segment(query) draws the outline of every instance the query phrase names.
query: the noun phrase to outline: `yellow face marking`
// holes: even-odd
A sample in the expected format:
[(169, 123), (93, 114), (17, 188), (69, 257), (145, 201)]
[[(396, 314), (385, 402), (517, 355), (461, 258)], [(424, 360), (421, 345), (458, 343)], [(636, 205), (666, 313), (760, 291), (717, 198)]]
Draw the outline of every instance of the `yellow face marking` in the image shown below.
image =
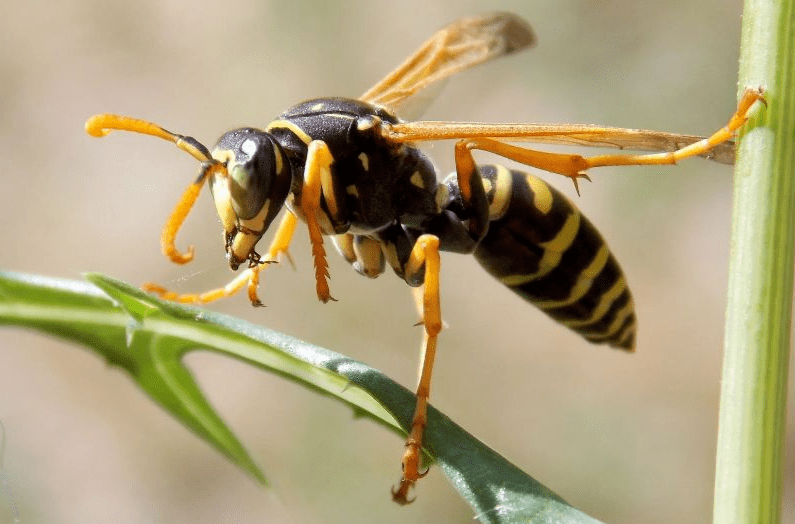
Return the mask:
[(276, 167), (276, 173), (281, 175), (284, 165), (284, 160), (281, 152), (278, 147), (272, 148), (274, 155)]
[(575, 209), (567, 218), (563, 226), (559, 232), (552, 240), (538, 244), (544, 249), (544, 253), (539, 263), (538, 271), (532, 274), (521, 275), (511, 275), (500, 278), (500, 281), (507, 286), (519, 286), (540, 278), (551, 272), (559, 263), (563, 254), (572, 244), (579, 230), (580, 222), (580, 214)]
[(239, 220), (237, 225), (238, 231), (233, 240), (232, 245), (232, 253), (237, 260), (246, 260), (256, 244), (264, 233), (265, 226), (265, 222), (270, 206), (271, 200), (267, 199), (259, 213), (254, 218), (243, 220)]
[(497, 174), (494, 186), (494, 194), (489, 207), (489, 220), (498, 220), (504, 216), (509, 206), (513, 189), (512, 184), (513, 179), (509, 170), (505, 166), (496, 165)]
[(611, 305), (627, 288), (624, 278), (619, 278), (611, 288), (601, 296), (598, 304), (591, 314), (589, 318), (581, 320), (571, 320), (561, 321), (561, 323), (571, 328), (589, 324), (597, 321), (603, 317)]
[(285, 129), (291, 132), (307, 145), (312, 142), (312, 138), (304, 131), (294, 123), (284, 120), (273, 120), (266, 128), (266, 133), (274, 129)]
[(358, 157), (364, 170), (365, 171), (369, 171), (369, 158), (367, 154), (363, 152), (361, 153), (360, 153)]
[(586, 294), (593, 284), (593, 280), (600, 274), (607, 262), (610, 253), (606, 244), (603, 244), (590, 264), (580, 274), (568, 297), (561, 300), (534, 301), (533, 304), (542, 309), (553, 309), (573, 304)]
[(234, 161), (235, 159), (233, 152), (230, 150), (222, 150), (216, 149), (211, 152), (212, 158), (223, 164), (227, 164)]
[(415, 171), (412, 175), (410, 179), (410, 182), (417, 187), (421, 189), (425, 189), (424, 181), (420, 172), (419, 171)]
[(533, 193), (534, 197), (534, 205), (541, 213), (546, 214), (551, 210), (552, 206), (553, 197), (548, 185), (538, 178), (531, 175), (526, 175), (526, 181)]
[(232, 206), (232, 200), (227, 177), (215, 174), (210, 181), (214, 201), (218, 215), (226, 232), (232, 232), (236, 226), (236, 215)]
[(231, 249), (231, 255), (239, 262), (246, 260), (261, 236), (249, 233), (238, 232), (233, 239)]
[(253, 232), (264, 233), (265, 224), (265, 220), (268, 214), (271, 202), (268, 198), (261, 209), (256, 216), (250, 219), (240, 219), (238, 222), (238, 228), (240, 229), (244, 228)]

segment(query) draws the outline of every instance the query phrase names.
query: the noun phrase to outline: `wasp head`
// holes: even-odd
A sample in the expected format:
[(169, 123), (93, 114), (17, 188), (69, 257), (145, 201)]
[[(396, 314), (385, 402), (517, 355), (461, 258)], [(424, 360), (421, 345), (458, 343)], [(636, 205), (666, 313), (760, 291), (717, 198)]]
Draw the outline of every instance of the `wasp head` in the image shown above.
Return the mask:
[(219, 216), (224, 226), (225, 245), (230, 267), (234, 270), (247, 259), (251, 265), (259, 262), (259, 257), (253, 249), (281, 209), (288, 194), (292, 180), (292, 168), (281, 147), (269, 133), (251, 128), (242, 128), (225, 133), (211, 153), (213, 160), (226, 167), (215, 172), (210, 181), (210, 187)]

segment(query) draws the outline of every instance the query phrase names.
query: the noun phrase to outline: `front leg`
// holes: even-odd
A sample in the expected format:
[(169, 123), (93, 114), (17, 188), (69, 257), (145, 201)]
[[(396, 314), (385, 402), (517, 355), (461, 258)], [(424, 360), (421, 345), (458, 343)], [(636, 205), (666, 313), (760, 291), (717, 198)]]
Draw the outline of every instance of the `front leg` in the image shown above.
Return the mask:
[(331, 168), (334, 158), (326, 143), (320, 140), (314, 140), (309, 144), (303, 179), (303, 185), (300, 200), (300, 208), (308, 227), (314, 262), (317, 297), (325, 303), (335, 298), (331, 297), (327, 280), (329, 276), (325, 250), (323, 243), (322, 230), (318, 221), (318, 215), (321, 211), (320, 200), (323, 195), (333, 222), (339, 217), (340, 212), (335, 198)]
[(266, 255), (262, 261), (251, 261), (249, 268), (243, 272), (223, 287), (216, 288), (203, 293), (183, 294), (172, 291), (158, 284), (150, 282), (143, 284), (142, 289), (147, 292), (157, 294), (161, 299), (185, 303), (202, 304), (229, 297), (239, 292), (243, 287), (247, 287), (249, 299), (253, 306), (262, 306), (257, 291), (260, 281), (260, 272), (272, 262), (278, 262), (282, 254), (290, 258), (288, 248), (294, 232), (297, 219), (291, 212), (286, 212), (273, 239)]

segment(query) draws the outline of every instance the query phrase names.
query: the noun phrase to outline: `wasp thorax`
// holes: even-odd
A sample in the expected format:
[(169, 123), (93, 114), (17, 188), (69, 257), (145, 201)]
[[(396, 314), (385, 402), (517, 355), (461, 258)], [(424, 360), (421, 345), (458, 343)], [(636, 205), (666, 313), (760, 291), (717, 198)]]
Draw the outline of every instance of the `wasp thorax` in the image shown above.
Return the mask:
[(213, 178), (210, 188), (228, 239), (226, 247), (231, 266), (235, 268), (240, 263), (255, 256), (254, 247), (282, 206), (288, 194), (292, 178), (291, 168), (279, 145), (269, 133), (253, 128), (241, 128), (224, 134), (212, 152), (213, 159), (225, 165), (226, 172)]

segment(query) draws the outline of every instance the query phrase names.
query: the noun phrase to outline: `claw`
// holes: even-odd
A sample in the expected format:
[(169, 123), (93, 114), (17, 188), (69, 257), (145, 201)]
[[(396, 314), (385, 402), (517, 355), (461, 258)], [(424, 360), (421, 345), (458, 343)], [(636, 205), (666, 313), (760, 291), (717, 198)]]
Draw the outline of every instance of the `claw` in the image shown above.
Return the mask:
[(573, 176), (568, 175), (571, 179), (574, 185), (577, 195), (580, 196), (580, 193), (578, 181), (579, 178), (582, 178), (590, 182), (592, 182), (591, 181), (590, 177), (585, 173), (581, 172)]
[(400, 481), (400, 485), (397, 489), (393, 487), (391, 491), (393, 501), (401, 505), (406, 505), (410, 504), (416, 500), (416, 497), (409, 499), (407, 498), (409, 490), (413, 487), (415, 481), (409, 481), (405, 478)]

